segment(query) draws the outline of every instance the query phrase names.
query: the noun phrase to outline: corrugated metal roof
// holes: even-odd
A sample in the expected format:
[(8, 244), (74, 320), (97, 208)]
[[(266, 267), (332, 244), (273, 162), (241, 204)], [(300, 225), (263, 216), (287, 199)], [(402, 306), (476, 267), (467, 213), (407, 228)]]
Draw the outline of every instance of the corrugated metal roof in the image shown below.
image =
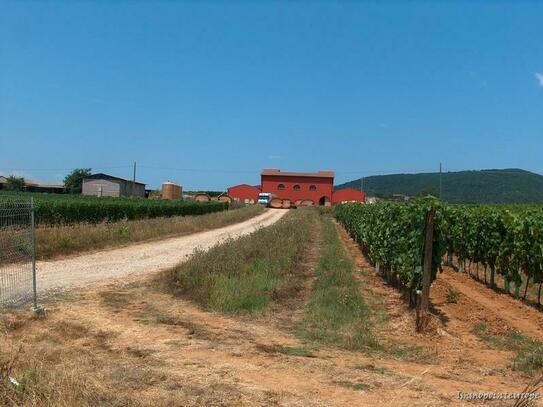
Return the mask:
[(330, 178), (334, 178), (335, 174), (333, 171), (329, 171), (307, 172), (283, 172), (278, 169), (263, 169), (261, 175), (287, 176), (298, 177), (311, 177)]
[(44, 183), (40, 183), (36, 184), (33, 184), (33, 186), (35, 186), (43, 188), (64, 188), (64, 184), (45, 183)]
[[(132, 183), (132, 180), (129, 180), (114, 176), (102, 173), (96, 173), (98, 174), (93, 174), (89, 176), (84, 177), (83, 179), (105, 179), (123, 181), (128, 183)], [(145, 184), (137, 181), (134, 183), (142, 185), (147, 185)]]

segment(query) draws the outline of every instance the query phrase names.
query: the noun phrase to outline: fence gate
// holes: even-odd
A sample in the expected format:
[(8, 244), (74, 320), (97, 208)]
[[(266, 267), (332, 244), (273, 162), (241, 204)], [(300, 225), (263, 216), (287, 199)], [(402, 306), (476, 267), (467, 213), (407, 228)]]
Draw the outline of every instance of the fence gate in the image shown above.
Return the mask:
[(12, 307), (33, 304), (34, 310), (38, 310), (37, 303), (35, 260), (35, 232), (34, 203), (33, 198), (27, 201), (5, 197), (0, 197), (0, 307)]

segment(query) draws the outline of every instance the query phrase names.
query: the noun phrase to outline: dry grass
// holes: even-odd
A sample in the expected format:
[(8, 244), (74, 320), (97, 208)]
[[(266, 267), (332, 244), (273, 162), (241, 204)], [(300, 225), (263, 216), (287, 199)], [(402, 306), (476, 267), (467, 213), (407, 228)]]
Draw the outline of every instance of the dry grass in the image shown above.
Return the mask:
[[(95, 406), (99, 405), (120, 406), (188, 405), (194, 395), (188, 386), (182, 386), (184, 391), (179, 391), (180, 378), (163, 372), (162, 367), (163, 362), (154, 357), (154, 350), (136, 343), (119, 348), (117, 331), (94, 327), (65, 316), (60, 318), (53, 316), (43, 321), (33, 320), (30, 325), (25, 323), (18, 327), (13, 326), (6, 336), (0, 340), (0, 406)], [(20, 338), (18, 330), (22, 327), (32, 326), (26, 337)], [(21, 313), (17, 318), (23, 320), (28, 319)], [(5, 327), (10, 324), (4, 320), (0, 322)], [(23, 352), (18, 351), (23, 343)], [(19, 344), (16, 349), (14, 343)]]
[(304, 255), (312, 226), (317, 220), (318, 215), (316, 211), (309, 209), (290, 212), (276, 224), (236, 240), (232, 240), (203, 252), (197, 252), (186, 262), (177, 267), (173, 272), (174, 283), (179, 293), (196, 301), (207, 308), (226, 313), (254, 313), (264, 311), (272, 300), (282, 297), (282, 288), (288, 289), (288, 282), (304, 260)]
[(221, 227), (243, 221), (262, 213), (263, 209), (260, 205), (253, 205), (237, 209), (195, 216), (183, 216), (167, 218), (161, 218), (94, 224), (79, 224), (38, 228), (36, 235), (37, 256), (41, 259), (47, 259), (58, 256), (100, 249), (160, 238), (184, 235)]

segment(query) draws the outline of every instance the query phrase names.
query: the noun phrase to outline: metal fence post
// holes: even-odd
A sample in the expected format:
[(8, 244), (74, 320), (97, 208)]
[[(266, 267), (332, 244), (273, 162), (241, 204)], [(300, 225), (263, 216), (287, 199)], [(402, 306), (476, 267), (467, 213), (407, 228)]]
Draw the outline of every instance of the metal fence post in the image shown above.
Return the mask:
[(36, 207), (34, 198), (27, 199), (16, 196), (0, 196), (0, 310), (4, 308), (18, 307), (31, 304), (33, 313), (38, 316), (43, 316), (46, 312), (38, 304), (36, 253)]
[(33, 310), (34, 315), (39, 316), (45, 315), (45, 308), (38, 306), (37, 295), (37, 286), (36, 263), (36, 239), (35, 210), (35, 206), (34, 197), (31, 197), (30, 207), (31, 213), (31, 228), (32, 262), (32, 273), (33, 295)]
[(35, 235), (35, 210), (34, 199), (35, 198), (31, 197), (30, 207), (31, 213), (31, 234), (32, 256), (32, 273), (33, 295), (33, 309), (35, 313), (38, 309), (37, 300), (37, 293), (36, 270), (36, 258)]

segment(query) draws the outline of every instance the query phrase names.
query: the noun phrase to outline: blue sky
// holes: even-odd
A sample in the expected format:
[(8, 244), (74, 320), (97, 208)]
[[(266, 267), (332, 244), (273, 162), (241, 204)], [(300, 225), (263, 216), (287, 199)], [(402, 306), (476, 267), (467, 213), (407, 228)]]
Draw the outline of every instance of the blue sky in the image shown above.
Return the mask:
[(441, 160), (446, 170), (519, 167), (543, 174), (543, 2), (468, 1), (342, 2), (160, 2), (120, 1), (0, 2), (0, 172), (18, 174), (47, 181), (60, 181), (69, 168), (86, 167), (124, 177), (131, 177), (131, 162), (138, 161), (138, 178), (154, 187), (168, 179), (182, 184), (187, 189), (221, 189), (237, 183), (259, 183), (259, 171), (266, 167), (307, 171), (331, 168), (337, 172), (336, 183), (376, 173), (415, 172), (437, 169)]

